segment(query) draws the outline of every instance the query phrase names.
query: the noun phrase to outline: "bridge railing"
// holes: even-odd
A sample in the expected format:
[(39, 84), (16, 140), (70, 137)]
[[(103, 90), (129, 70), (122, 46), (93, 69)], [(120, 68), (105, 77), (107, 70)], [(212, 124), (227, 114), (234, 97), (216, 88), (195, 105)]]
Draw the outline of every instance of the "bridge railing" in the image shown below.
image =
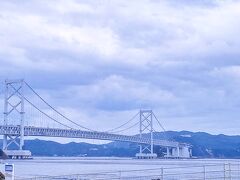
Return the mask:
[[(138, 180), (240, 180), (240, 164), (233, 164), (229, 163), (227, 164), (218, 164), (208, 165), (188, 166), (163, 168), (147, 169), (138, 170), (120, 171), (98, 172), (99, 173), (76, 174), (70, 175), (52, 176), (48, 176), (29, 178), (23, 178), (29, 180), (52, 180), (56, 179), (61, 180), (65, 179), (66, 180), (80, 180), (85, 179), (83, 180), (106, 179), (114, 179), (131, 180), (129, 179)], [(19, 178), (15, 178), (19, 180), (24, 180)]]

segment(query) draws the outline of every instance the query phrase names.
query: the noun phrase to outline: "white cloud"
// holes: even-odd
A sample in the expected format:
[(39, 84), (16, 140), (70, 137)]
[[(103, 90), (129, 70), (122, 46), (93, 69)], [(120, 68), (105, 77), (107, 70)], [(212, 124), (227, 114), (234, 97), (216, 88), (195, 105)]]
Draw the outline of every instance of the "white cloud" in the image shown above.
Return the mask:
[[(236, 1), (201, 1), (197, 2), (183, 1), (142, 1), (83, 1), (33, 1), (19, 5), (18, 2), (0, 1), (0, 79), (22, 76), (42, 92), (45, 97), (55, 104), (68, 115), (92, 127), (92, 122), (102, 129), (101, 119), (103, 115), (104, 123), (112, 127), (114, 123), (113, 113), (125, 119), (140, 108), (153, 108), (164, 118), (167, 129), (196, 129), (192, 124), (199, 126), (198, 130), (216, 132), (212, 127), (212, 123), (220, 124), (219, 129), (224, 131), (224, 126), (232, 127), (231, 122), (227, 124), (224, 120), (228, 118), (237, 119), (238, 113), (239, 81), (239, 50), (240, 44), (238, 32), (240, 25), (240, 3)], [(188, 126), (179, 126), (186, 122)], [(217, 115), (222, 111), (225, 111), (222, 115)], [(209, 123), (211, 128), (206, 128)]]
[(212, 74), (214, 75), (218, 75), (224, 77), (228, 76), (232, 79), (235, 79), (236, 80), (240, 78), (240, 65), (236, 65), (234, 66), (228, 66), (220, 68), (217, 68), (213, 69)]

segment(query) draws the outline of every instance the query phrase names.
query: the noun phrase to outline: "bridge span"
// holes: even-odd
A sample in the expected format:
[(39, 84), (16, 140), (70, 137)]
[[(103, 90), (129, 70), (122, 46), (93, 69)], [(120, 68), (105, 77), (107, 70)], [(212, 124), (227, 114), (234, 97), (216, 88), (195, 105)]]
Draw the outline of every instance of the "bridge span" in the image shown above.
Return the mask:
[[(24, 157), (29, 156), (29, 151), (23, 149), (24, 145), (24, 141), (25, 137), (30, 136), (54, 137), (75, 138), (92, 139), (127, 142), (139, 144), (140, 148), (139, 150), (140, 152), (136, 154), (136, 158), (156, 158), (157, 156), (153, 151), (153, 146), (158, 146), (166, 148), (166, 153), (165, 157), (172, 158), (191, 158), (191, 146), (187, 144), (174, 141), (158, 139), (154, 137), (153, 119), (156, 117), (151, 110), (142, 110), (136, 115), (139, 115), (139, 121), (134, 126), (139, 125), (139, 135), (132, 135), (134, 136), (120, 134), (109, 131), (110, 132), (103, 132), (92, 130), (80, 125), (66, 117), (60, 113), (51, 106), (43, 99), (27, 84), (22, 80), (18, 80), (16, 81), (6, 81), (5, 84), (6, 88), (5, 95), (4, 117), (4, 121), (3, 125), (0, 125), (0, 135), (3, 135), (3, 150), (10, 156), (15, 157)], [(29, 126), (25, 125), (24, 120), (25, 111), (24, 106), (24, 102), (28, 103), (51, 120), (56, 122), (65, 128), (56, 128)], [(24, 83), (45, 103), (52, 109), (63, 117), (67, 120), (76, 125), (87, 130), (82, 130), (75, 127), (73, 128), (68, 125), (66, 125), (56, 119), (55, 119), (40, 109), (27, 98), (23, 95), (23, 91)], [(9, 118), (12, 112), (16, 112), (19, 116), (20, 121), (14, 121), (14, 125), (9, 123)], [(19, 148), (19, 150), (15, 151), (8, 150), (12, 143), (16, 144)], [(10, 101), (15, 95), (19, 100)], [(114, 129), (118, 129), (131, 121), (129, 121)], [(148, 133), (148, 136), (144, 135)], [(16, 84), (18, 85), (16, 88)], [(10, 92), (10, 88), (12, 91)]]
[[(151, 139), (147, 138), (140, 138), (137, 136), (131, 136), (115, 134), (108, 133), (104, 132), (90, 131), (86, 131), (70, 129), (49, 128), (31, 127), (24, 126), (24, 136), (37, 136), (58, 137), (72, 138), (93, 139), (104, 140), (115, 141), (128, 142), (132, 143), (145, 144), (151, 144)], [(174, 148), (187, 146), (185, 144), (172, 141), (153, 139), (153, 144), (158, 146)], [(0, 134), (2, 135), (7, 134), (12, 136), (16, 136), (20, 135), (20, 126), (0, 126)]]

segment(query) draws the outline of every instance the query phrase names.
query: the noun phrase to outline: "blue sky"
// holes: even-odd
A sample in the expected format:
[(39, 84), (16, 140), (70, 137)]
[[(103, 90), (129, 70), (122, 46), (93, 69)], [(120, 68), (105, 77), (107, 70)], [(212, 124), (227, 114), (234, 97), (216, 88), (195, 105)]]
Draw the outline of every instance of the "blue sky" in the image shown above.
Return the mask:
[(152, 108), (167, 130), (179, 130), (204, 131), (212, 133), (239, 134), (240, 110), (240, 38), (239, 34), (240, 24), (240, 1), (205, 1), (149, 0), (118, 1), (106, 0), (93, 1), (55, 0), (32, 1), (2, 0), (0, 4), (0, 78), (2, 82), (7, 78), (23, 78), (54, 106), (72, 119), (91, 128), (100, 130), (109, 129), (124, 122), (135, 114), (141, 108)]

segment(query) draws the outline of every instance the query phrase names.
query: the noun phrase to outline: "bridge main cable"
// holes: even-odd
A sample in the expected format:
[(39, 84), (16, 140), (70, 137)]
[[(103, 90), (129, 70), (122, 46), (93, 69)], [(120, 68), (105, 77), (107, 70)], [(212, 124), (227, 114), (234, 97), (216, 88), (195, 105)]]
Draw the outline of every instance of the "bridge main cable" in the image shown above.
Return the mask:
[[(153, 115), (155, 119), (160, 127), (161, 128), (162, 128), (164, 137), (166, 140), (175, 141), (171, 138), (168, 137), (170, 136), (168, 136), (166, 131), (162, 124), (160, 122), (156, 115), (153, 113)], [(156, 132), (155, 129), (154, 131)]]
[(113, 133), (117, 132), (121, 132), (125, 130), (127, 130), (135, 126), (136, 124), (135, 122), (134, 126), (132, 126), (128, 128), (122, 130), (114, 131), (121, 128), (122, 127), (123, 127), (135, 119), (139, 114), (139, 112), (136, 114), (130, 119), (121, 125), (117, 127), (106, 131), (107, 132), (113, 132)]
[[(62, 123), (48, 115), (48, 114), (44, 112), (35, 105), (28, 99), (19, 92), (17, 93), (24, 98), (27, 102), (40, 112), (52, 120), (64, 126), (73, 130), (75, 129), (67, 125)], [(137, 115), (139, 115), (139, 112), (135, 115), (129, 120), (120, 126), (117, 127), (113, 129), (111, 129), (111, 131), (114, 130), (118, 129), (129, 123), (136, 118)], [(121, 130), (111, 132), (113, 133), (117, 133), (125, 131), (129, 129), (130, 129), (140, 123), (138, 122), (136, 123), (131, 126)], [(110, 131), (105, 131), (102, 133), (110, 133)], [(101, 133), (101, 131), (95, 131), (93, 132), (97, 132)], [(12, 88), (16, 89), (12, 86), (11, 84)], [(94, 130), (89, 130), (92, 131)]]
[[(24, 82), (31, 91), (37, 96), (48, 106), (54, 111), (65, 119), (78, 126), (86, 130), (93, 131), (97, 132), (95, 131), (97, 130), (94, 130), (79, 124), (70, 119), (57, 110), (52, 106), (43, 98), (26, 82), (24, 80)], [(134, 125), (122, 130), (114, 131), (124, 126), (129, 123), (136, 118), (139, 114), (139, 112), (135, 115), (129, 120), (123, 124), (115, 128), (105, 131), (104, 132), (108, 133), (113, 132), (111, 133), (122, 132), (131, 128), (137, 125), (139, 123), (135, 123)]]
[(131, 125), (131, 126), (124, 129), (119, 130), (117, 131), (112, 132), (114, 133), (118, 133), (123, 132), (132, 128), (139, 124), (139, 122), (134, 123), (136, 124)]
[(93, 131), (97, 131), (92, 129), (91, 129), (81, 125), (73, 121), (67, 117), (57, 110), (46, 101), (31, 87), (28, 83), (24, 81), (24, 82), (27, 86), (28, 87), (29, 87), (32, 92), (36, 95), (48, 106), (54, 111), (65, 119), (78, 126), (86, 130)]

